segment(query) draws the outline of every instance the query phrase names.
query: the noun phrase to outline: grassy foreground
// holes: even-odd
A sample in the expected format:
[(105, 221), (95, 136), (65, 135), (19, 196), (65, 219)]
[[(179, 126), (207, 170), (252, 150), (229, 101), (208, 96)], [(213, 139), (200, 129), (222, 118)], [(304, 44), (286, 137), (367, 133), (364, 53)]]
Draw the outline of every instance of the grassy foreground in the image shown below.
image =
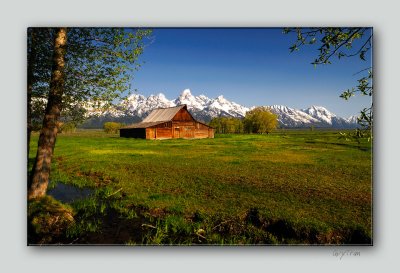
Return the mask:
[[(160, 244), (342, 244), (372, 244), (372, 201), (371, 144), (367, 142), (359, 144), (339, 139), (337, 131), (317, 131), (281, 130), (269, 135), (216, 135), (216, 139), (189, 140), (181, 139), (157, 141), (121, 138), (117, 135), (109, 135), (99, 131), (87, 130), (58, 136), (51, 175), (52, 187), (57, 182), (96, 189), (92, 198), (70, 204), (74, 211), (75, 222), (67, 230), (62, 243), (71, 242), (77, 243)], [(35, 157), (38, 135), (32, 137), (30, 159)]]

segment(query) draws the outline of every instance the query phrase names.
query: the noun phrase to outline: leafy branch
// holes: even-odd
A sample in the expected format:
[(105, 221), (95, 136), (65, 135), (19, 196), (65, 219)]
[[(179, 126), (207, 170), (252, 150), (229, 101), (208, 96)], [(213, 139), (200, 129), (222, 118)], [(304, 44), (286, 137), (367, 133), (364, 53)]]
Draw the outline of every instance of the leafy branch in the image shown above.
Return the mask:
[[(311, 63), (315, 66), (323, 64), (331, 64), (335, 56), (338, 60), (344, 57), (351, 57), (358, 56), (362, 61), (366, 61), (365, 56), (372, 48), (372, 41), (373, 35), (371, 29), (366, 27), (350, 28), (331, 28), (285, 28), (283, 31), (284, 34), (294, 33), (297, 37), (295, 42), (289, 48), (290, 52), (298, 51), (303, 46), (316, 44), (320, 45), (318, 49), (319, 53), (316, 59)], [(373, 77), (372, 67), (368, 67), (354, 74), (365, 74), (358, 80), (358, 84), (354, 87), (346, 90), (341, 93), (340, 97), (346, 100), (356, 95), (357, 93), (363, 96), (373, 96), (373, 87), (372, 83)], [(372, 101), (371, 106), (367, 108), (362, 109), (358, 118), (358, 123), (362, 129), (357, 129), (354, 136), (357, 138), (364, 137), (366, 134), (361, 131), (372, 131), (373, 115)]]

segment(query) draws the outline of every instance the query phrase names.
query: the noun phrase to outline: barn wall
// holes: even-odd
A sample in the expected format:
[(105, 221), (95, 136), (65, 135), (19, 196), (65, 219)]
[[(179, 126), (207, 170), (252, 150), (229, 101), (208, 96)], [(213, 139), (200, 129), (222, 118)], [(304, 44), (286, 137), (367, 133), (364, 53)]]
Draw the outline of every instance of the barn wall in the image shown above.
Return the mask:
[(145, 128), (127, 128), (125, 129), (120, 129), (120, 137), (133, 138), (146, 138), (146, 132)]
[(172, 120), (173, 121), (180, 121), (178, 122), (187, 121), (194, 121), (193, 117), (192, 117), (186, 109), (183, 108), (178, 111), (178, 112), (174, 117)]
[(208, 130), (210, 127), (206, 125), (199, 122), (196, 122), (196, 128), (202, 130)]
[(155, 128), (153, 128), (149, 127), (151, 128), (146, 128), (146, 139), (155, 139), (156, 135), (155, 137)]
[(208, 130), (202, 130), (196, 129), (194, 136), (196, 138), (208, 138), (209, 136)]
[(170, 121), (168, 122), (162, 123), (155, 126), (152, 126), (152, 128), (171, 128), (172, 126), (172, 122)]
[(193, 126), (184, 126), (182, 127), (181, 136), (183, 138), (194, 138), (195, 136), (195, 127)]
[(168, 138), (172, 138), (172, 128), (155, 128), (156, 132), (156, 137), (157, 139)]
[(213, 129), (210, 127), (202, 123), (198, 122), (196, 122), (195, 127), (196, 127), (195, 134), (195, 138), (214, 138), (214, 136)]
[(191, 126), (195, 126), (195, 122), (191, 121), (184, 121), (180, 122), (178, 121), (174, 121), (172, 124), (173, 127)]
[(163, 127), (157, 128), (159, 126), (156, 126), (152, 127), (146, 128), (146, 139), (159, 139), (172, 138), (172, 128), (165, 128), (167, 127), (161, 128)]
[(183, 122), (174, 121), (172, 124), (172, 134), (173, 138), (213, 138), (214, 136), (213, 129), (210, 127), (206, 125), (196, 121), (181, 121)]

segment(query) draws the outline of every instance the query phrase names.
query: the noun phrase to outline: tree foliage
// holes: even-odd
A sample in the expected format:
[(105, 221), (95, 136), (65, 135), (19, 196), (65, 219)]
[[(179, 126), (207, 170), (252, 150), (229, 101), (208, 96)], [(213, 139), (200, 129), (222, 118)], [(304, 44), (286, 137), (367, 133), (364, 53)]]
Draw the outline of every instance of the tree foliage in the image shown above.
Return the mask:
[(32, 77), (31, 81), (32, 87), (32, 97), (37, 98), (47, 98), (47, 94), (49, 93), (49, 87), (50, 83), (52, 62), (53, 48), (53, 42), (55, 33), (55, 29), (51, 28), (28, 28), (27, 35), (27, 53), (28, 67), (32, 67)]
[(72, 122), (62, 123), (64, 122), (59, 122), (59, 133), (64, 133), (75, 132), (76, 130), (76, 124)]
[(124, 124), (115, 122), (105, 122), (103, 126), (104, 131), (107, 133), (118, 133), (118, 130), (124, 126)]
[[(65, 81), (61, 119), (65, 122), (72, 122), (76, 124), (83, 122), (86, 117), (85, 106), (106, 110), (114, 102), (125, 95), (129, 94), (131, 82), (133, 78), (133, 72), (142, 66), (138, 59), (146, 45), (146, 40), (152, 32), (147, 29), (103, 28), (68, 28), (67, 32), (68, 38), (68, 46), (66, 54)], [(54, 28), (29, 28), (28, 33), (28, 61), (34, 45), (37, 57), (33, 67), (32, 104), (31, 109), (35, 129), (40, 125), (43, 115), (49, 90), (51, 70), (52, 44), (54, 33)], [(33, 44), (33, 36), (37, 42)]]
[(229, 117), (231, 118), (225, 117), (216, 117), (218, 118), (214, 118), (210, 121), (209, 125), (215, 129), (215, 133), (223, 133), (221, 134), (228, 133), (243, 133), (243, 123), (241, 119), (237, 118)]
[[(289, 48), (291, 52), (299, 50), (303, 46), (317, 44), (319, 53), (312, 63), (314, 66), (326, 64), (331, 64), (334, 59), (340, 60), (341, 58), (358, 57), (361, 61), (366, 61), (365, 55), (370, 52), (372, 48), (372, 40), (373, 36), (372, 29), (367, 27), (358, 27), (344, 28), (341, 27), (337, 28), (284, 28), (284, 34), (295, 33), (297, 38), (291, 47)], [(373, 87), (372, 83), (373, 77), (372, 67), (368, 66), (355, 74), (362, 74), (357, 85), (342, 92), (340, 97), (346, 100), (357, 94), (373, 97)], [(361, 110), (358, 119), (358, 123), (362, 126), (362, 130), (357, 130), (356, 134), (359, 138), (365, 135), (369, 135), (372, 130), (373, 118), (373, 104), (371, 99), (371, 106)]]
[(248, 133), (258, 133), (262, 134), (265, 133), (269, 134), (272, 131), (277, 128), (278, 124), (277, 116), (269, 111), (269, 110), (263, 107), (257, 107), (252, 110), (247, 112), (245, 117), (243, 121), (244, 126), (244, 130)]

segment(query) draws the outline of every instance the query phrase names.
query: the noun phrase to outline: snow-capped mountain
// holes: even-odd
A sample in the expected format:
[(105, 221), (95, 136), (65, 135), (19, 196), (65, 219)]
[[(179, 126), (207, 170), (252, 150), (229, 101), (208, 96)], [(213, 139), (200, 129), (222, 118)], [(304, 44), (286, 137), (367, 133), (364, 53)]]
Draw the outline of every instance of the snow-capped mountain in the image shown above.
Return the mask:
[[(148, 97), (138, 94), (131, 95), (115, 107), (101, 114), (92, 109), (89, 110), (92, 116), (96, 116), (99, 121), (103, 122), (106, 120), (115, 120), (127, 123), (131, 123), (139, 121), (143, 119), (154, 109), (172, 107), (178, 105), (186, 104), (189, 110), (196, 119), (207, 122), (216, 117), (228, 117), (243, 118), (249, 110), (253, 109), (254, 107), (249, 108), (228, 100), (221, 95), (215, 98), (209, 98), (204, 95), (194, 96), (189, 89), (185, 89), (176, 100), (168, 100), (164, 94), (152, 95)], [(319, 127), (348, 128), (357, 126), (357, 117), (351, 117), (347, 119), (341, 118), (330, 112), (326, 108), (319, 106), (312, 106), (306, 109), (300, 110), (281, 105), (264, 106), (278, 116), (280, 127), (308, 127), (312, 126)]]
[(201, 95), (197, 97), (192, 95), (190, 89), (185, 89), (181, 94), (176, 100), (173, 101), (174, 105), (181, 105), (185, 104), (189, 106), (188, 107), (200, 110), (203, 110), (206, 105), (210, 102), (209, 98), (203, 95)]
[(142, 117), (147, 116), (153, 109), (158, 108), (166, 108), (176, 106), (173, 102), (168, 100), (164, 95), (161, 93), (157, 95), (152, 95), (148, 97), (141, 95), (135, 94), (130, 96), (119, 105), (117, 107), (123, 115)]
[(352, 116), (351, 116), (345, 120), (349, 123), (353, 123), (356, 124), (358, 121), (359, 116), (354, 115)]
[(357, 127), (357, 119), (351, 118), (347, 119), (339, 117), (329, 111), (325, 108), (320, 106), (311, 106), (308, 108), (300, 110), (291, 108), (281, 105), (266, 106), (266, 108), (278, 116), (278, 121), (281, 127), (293, 127), (297, 128), (314, 126), (317, 127), (347, 128), (352, 128)]
[(222, 95), (212, 99), (209, 98), (204, 95), (194, 96), (189, 89), (185, 89), (176, 100), (168, 100), (164, 94), (160, 93), (157, 95), (151, 95), (148, 97), (138, 94), (131, 95), (118, 105), (116, 106), (114, 110), (107, 110), (108, 115), (113, 117), (134, 116), (143, 119), (154, 109), (172, 107), (178, 105), (186, 104), (189, 110), (195, 118), (205, 121), (210, 121), (212, 118), (221, 116), (232, 117), (244, 117), (249, 108), (240, 105), (225, 99)]
[(332, 119), (336, 118), (336, 115), (329, 112), (326, 108), (319, 106), (314, 106), (314, 105), (306, 109), (302, 109), (302, 112), (306, 113), (312, 117), (320, 121), (322, 121), (329, 124), (332, 124)]
[(249, 109), (234, 102), (229, 101), (221, 95), (216, 98), (212, 99), (209, 98), (204, 95), (194, 96), (191, 93), (190, 89), (185, 89), (177, 99), (172, 102), (176, 105), (186, 104), (189, 110), (195, 118), (205, 121), (208, 121), (215, 117), (223, 116), (230, 117), (244, 117), (246, 113)]
[(288, 106), (278, 105), (274, 105), (272, 106), (266, 106), (266, 108), (270, 110), (270, 111), (278, 116), (278, 121), (281, 127), (301, 127), (310, 126), (319, 122), (319, 120), (304, 112), (303, 111), (287, 107)]
[(356, 127), (357, 123), (357, 116), (354, 116), (347, 119), (339, 117), (334, 114), (330, 112), (325, 108), (320, 106), (311, 106), (311, 107), (301, 110), (304, 112), (315, 118), (320, 121), (320, 126), (337, 128), (341, 128)]

